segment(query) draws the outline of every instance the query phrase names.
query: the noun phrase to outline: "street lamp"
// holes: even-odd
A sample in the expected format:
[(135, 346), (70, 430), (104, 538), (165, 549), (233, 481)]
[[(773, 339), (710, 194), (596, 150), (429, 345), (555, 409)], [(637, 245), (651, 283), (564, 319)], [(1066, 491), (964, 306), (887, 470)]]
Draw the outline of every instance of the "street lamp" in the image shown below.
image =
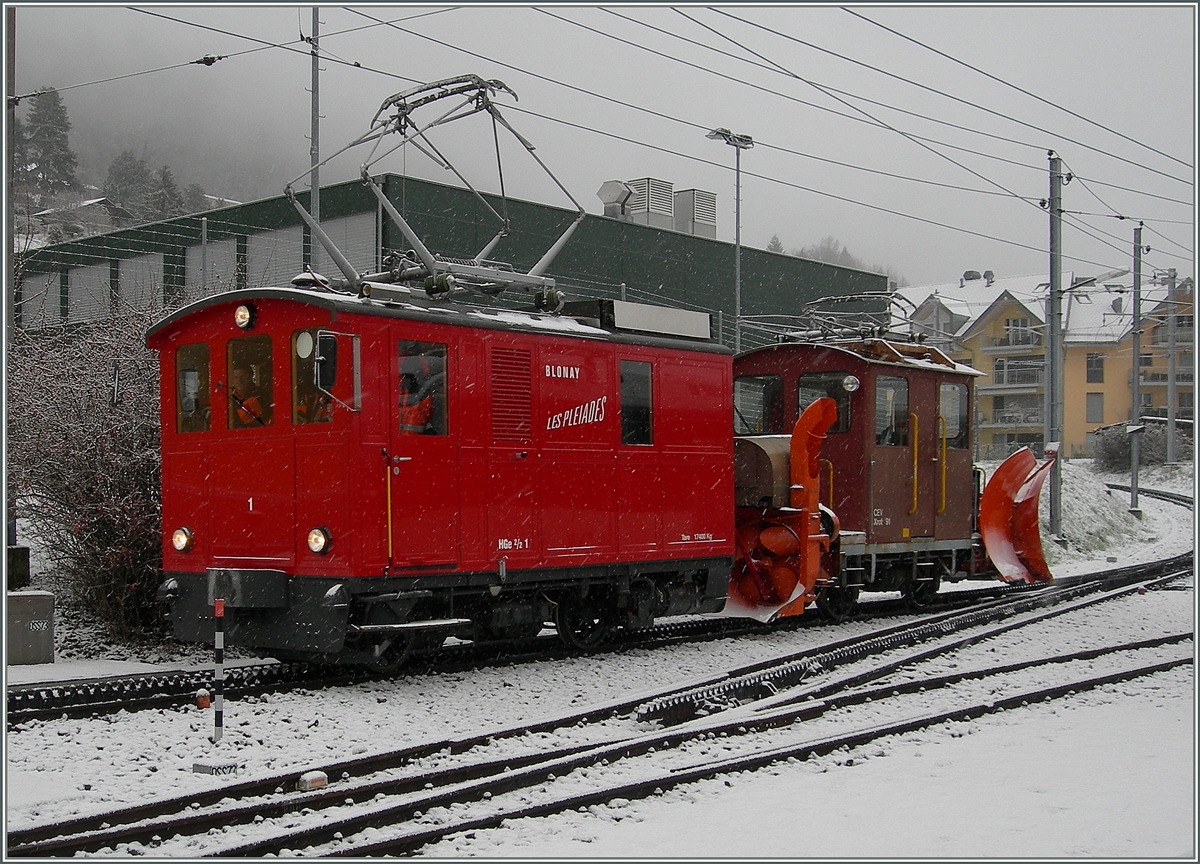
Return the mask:
[(732, 133), (728, 128), (717, 128), (706, 134), (706, 138), (714, 140), (721, 140), (735, 148), (735, 353), (740, 352), (741, 342), (741, 262), (740, 227), (740, 152), (753, 146), (753, 137)]

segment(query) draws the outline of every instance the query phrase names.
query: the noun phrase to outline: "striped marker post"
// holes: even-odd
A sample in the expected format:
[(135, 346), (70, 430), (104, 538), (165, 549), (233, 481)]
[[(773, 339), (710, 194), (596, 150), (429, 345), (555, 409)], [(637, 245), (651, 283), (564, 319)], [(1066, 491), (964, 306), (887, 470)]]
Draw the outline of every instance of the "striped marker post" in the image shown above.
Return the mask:
[(224, 599), (214, 599), (214, 612), (215, 632), (214, 639), (215, 661), (213, 696), (214, 718), (214, 729), (213, 744), (217, 743), (221, 739), (223, 730), (223, 665), (224, 633)]

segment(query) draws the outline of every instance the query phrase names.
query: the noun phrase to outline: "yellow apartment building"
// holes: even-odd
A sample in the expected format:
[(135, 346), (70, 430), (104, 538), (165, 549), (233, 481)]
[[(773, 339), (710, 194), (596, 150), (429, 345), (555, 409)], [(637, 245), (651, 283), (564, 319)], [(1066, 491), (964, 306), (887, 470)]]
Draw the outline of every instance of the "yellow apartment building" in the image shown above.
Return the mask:
[[(1048, 275), (996, 279), (992, 273), (967, 272), (958, 282), (901, 291), (916, 307), (910, 328), (954, 358), (986, 374), (976, 382), (975, 439), (977, 459), (1002, 458), (1023, 445), (1042, 453), (1046, 405), (1046, 363), (1045, 324)], [(1095, 279), (1077, 279), (1069, 272), (1063, 274), (1063, 284), (1070, 285), (1063, 302), (1064, 381), (1062, 454), (1066, 457), (1091, 455), (1095, 429), (1131, 419), (1132, 413), (1133, 327), (1132, 290), (1128, 284), (1095, 284)], [(1174, 303), (1167, 303), (1166, 286), (1147, 279), (1142, 289), (1141, 386), (1142, 415), (1166, 416), (1168, 309), (1176, 309), (1176, 362), (1177, 418), (1191, 420), (1193, 411), (1194, 334), (1191, 279), (1177, 287)]]

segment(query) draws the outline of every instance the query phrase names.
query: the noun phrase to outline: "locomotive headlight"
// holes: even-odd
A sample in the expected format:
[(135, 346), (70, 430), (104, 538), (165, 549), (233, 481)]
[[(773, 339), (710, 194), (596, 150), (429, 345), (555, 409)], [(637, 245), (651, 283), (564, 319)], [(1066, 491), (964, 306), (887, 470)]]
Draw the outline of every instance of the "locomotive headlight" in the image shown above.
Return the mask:
[(239, 329), (248, 330), (252, 328), (255, 322), (256, 316), (256, 311), (253, 305), (249, 304), (241, 304), (234, 310), (234, 323)]
[(841, 384), (844, 390), (849, 393), (857, 391), (860, 386), (860, 381), (855, 375), (847, 375), (842, 379)]
[(193, 542), (193, 535), (191, 530), (186, 527), (180, 527), (173, 531), (171, 539), (171, 544), (176, 551), (185, 552), (192, 548)]
[(324, 527), (319, 527), (309, 530), (307, 537), (307, 543), (308, 547), (313, 553), (320, 554), (326, 554), (330, 549), (332, 542), (332, 538), (328, 529)]

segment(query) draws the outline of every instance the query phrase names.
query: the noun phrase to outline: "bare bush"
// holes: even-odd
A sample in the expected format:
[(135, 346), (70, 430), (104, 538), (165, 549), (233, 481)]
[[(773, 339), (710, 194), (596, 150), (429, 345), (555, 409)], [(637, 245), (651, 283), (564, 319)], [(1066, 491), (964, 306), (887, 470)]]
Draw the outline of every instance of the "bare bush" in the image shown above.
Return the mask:
[(30, 522), (75, 599), (98, 616), (118, 638), (129, 639), (152, 629), (157, 622), (154, 604), (161, 573), (161, 521), (158, 356), (145, 347), (144, 335), (149, 324), (163, 313), (159, 311), (125, 312), (104, 321), (16, 333), (8, 349), (8, 495), (17, 515)]

